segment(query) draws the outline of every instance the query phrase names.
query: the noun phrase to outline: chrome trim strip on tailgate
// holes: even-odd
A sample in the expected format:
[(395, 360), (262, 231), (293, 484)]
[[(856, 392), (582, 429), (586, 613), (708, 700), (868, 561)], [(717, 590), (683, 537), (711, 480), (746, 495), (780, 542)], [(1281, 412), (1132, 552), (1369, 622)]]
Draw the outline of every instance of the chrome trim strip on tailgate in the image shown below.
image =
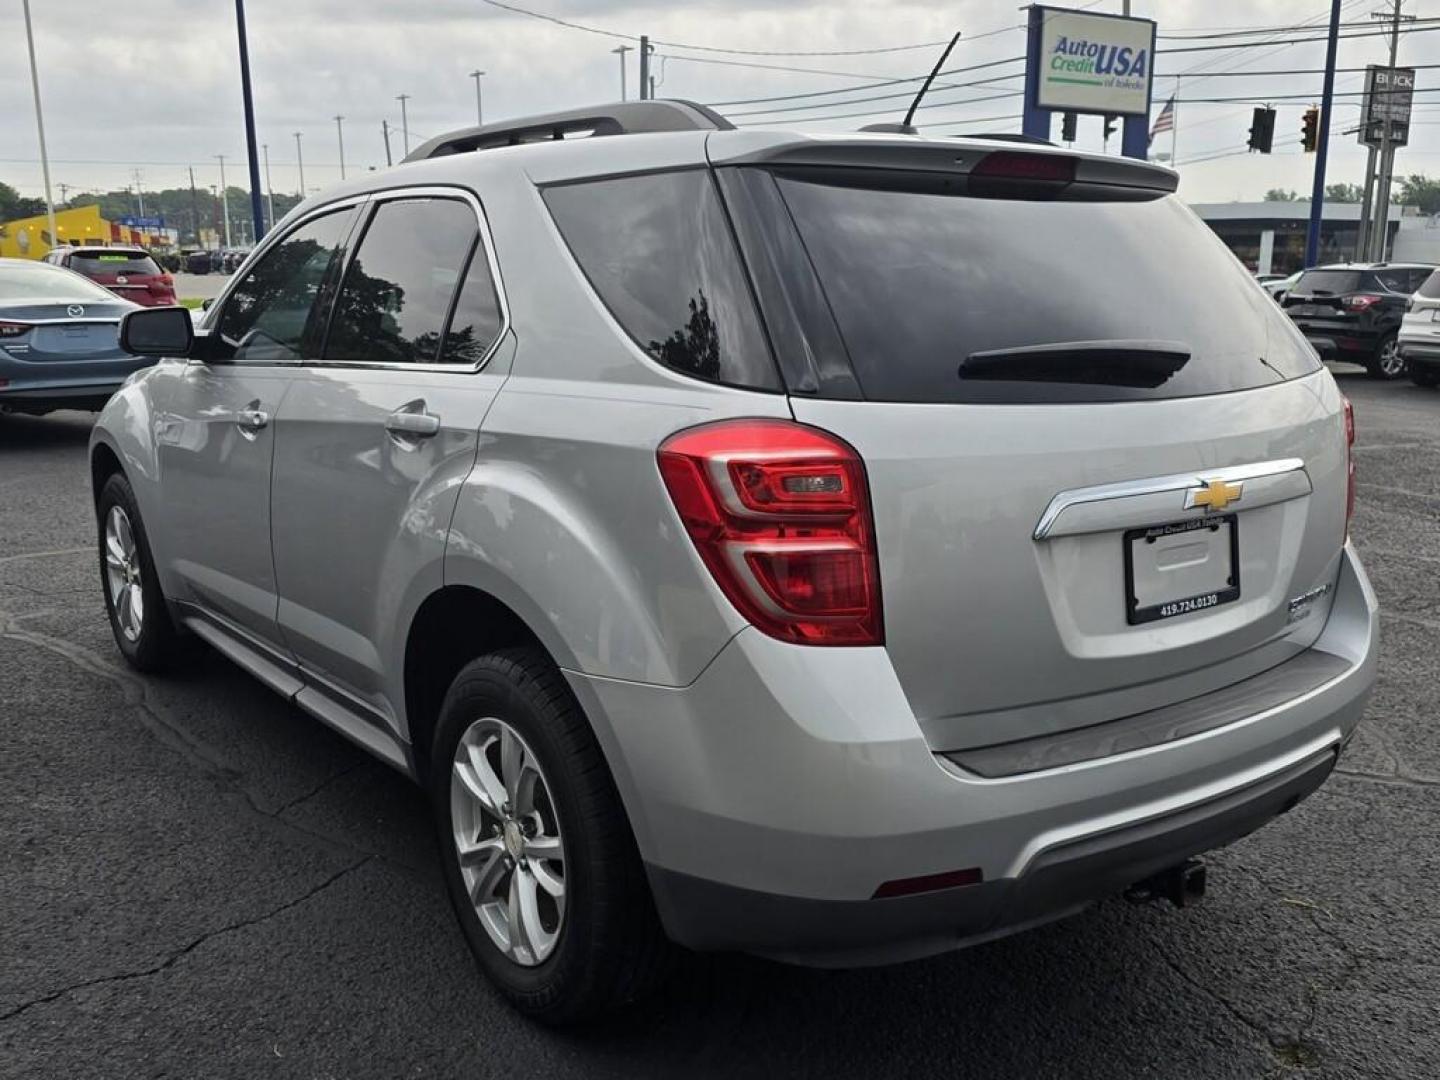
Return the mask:
[[(1253, 507), (1296, 497), (1311, 491), (1303, 460), (1292, 458), (1265, 462), (1120, 482), (1064, 491), (1053, 497), (1034, 529), (1033, 538), (1038, 541), (1059, 533), (1056, 527), (1061, 516), (1072, 507), (1167, 493), (1184, 493), (1213, 481), (1231, 483), (1272, 479), (1300, 473), (1304, 481), (1304, 491), (1279, 488), (1271, 492), (1248, 490), (1244, 506)], [(1097, 531), (1121, 526), (1118, 522), (1066, 529), (1066, 533)], [(1174, 518), (1184, 515), (1184, 506), (1177, 506)]]

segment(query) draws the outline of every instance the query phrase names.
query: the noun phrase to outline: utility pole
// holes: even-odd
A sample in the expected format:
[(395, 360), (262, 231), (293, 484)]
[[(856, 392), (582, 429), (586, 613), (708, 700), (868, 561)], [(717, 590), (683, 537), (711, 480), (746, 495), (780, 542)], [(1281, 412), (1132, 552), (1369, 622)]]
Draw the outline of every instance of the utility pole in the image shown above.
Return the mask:
[(68, 205), (68, 190), (73, 186), (62, 182), (55, 185), (60, 189), (61, 197), (60, 201), (62, 208)]
[(390, 142), (388, 120), (382, 118), (382, 135), (384, 144), (387, 167), (393, 166)]
[(50, 246), (55, 246), (59, 242), (51, 190), (51, 184), (45, 138), (38, 73), (29, 0), (23, 0), (23, 9), (30, 66), (45, 195)]
[[(1355, 261), (1364, 261), (1368, 251), (1377, 163), (1377, 149), (1369, 145), (1367, 153), (1367, 161), (1355, 250)], [(1365, 118), (1362, 112), (1362, 126)]]
[(251, 243), (258, 243), (265, 231), (257, 144), (244, 9), (244, 0), (235, 0), (241, 81), (243, 114), (245, 127), (248, 173), (250, 188), (252, 219)]
[[(1392, 121), (1389, 116), (1388, 101), (1384, 101), (1385, 107), (1378, 170), (1378, 186), (1370, 239), (1371, 261), (1384, 261), (1388, 240), (1388, 224), (1389, 206), (1393, 175), (1393, 163), (1395, 148), (1392, 144)], [(1389, 19), (1391, 23), (1389, 58), (1390, 76), (1387, 80), (1387, 91), (1372, 90), (1372, 94), (1384, 94), (1387, 98), (1394, 93), (1394, 70), (1397, 60), (1400, 21), (1413, 21), (1415, 16), (1402, 16), (1401, 9), (1403, 0), (1394, 0), (1391, 13), (1374, 12), (1372, 18)]]
[(639, 97), (643, 100), (648, 99), (650, 87), (650, 48), (648, 36), (642, 35), (640, 39), (639, 73), (640, 89)]
[(188, 167), (191, 201), (192, 234), (197, 245), (200, 241), (198, 230), (198, 222), (199, 218), (198, 203), (193, 166)]
[(396, 97), (400, 104), (402, 113), (402, 143), (405, 155), (408, 157), (410, 149), (410, 142), (408, 124), (407, 102), (410, 96), (403, 93)]
[(262, 144), (267, 202), (268, 218), (268, 228), (272, 230), (276, 222), (273, 198), (273, 191), (268, 154), (268, 144)]
[(337, 127), (337, 137), (339, 149), (339, 156), (340, 176), (342, 180), (345, 179), (345, 167), (343, 143), (343, 131), (342, 124), (344, 117), (338, 114), (334, 117)]
[(145, 216), (145, 211), (143, 197), (143, 179), (141, 171), (136, 168), (133, 172), (138, 209), (138, 216), (142, 218)]
[(475, 81), (477, 116), (477, 125), (483, 125), (483, 111), (481, 85), (481, 78), (487, 73), (483, 70), (477, 69), (469, 74)]
[(226, 185), (224, 167), (225, 155), (216, 155), (220, 165), (220, 193), (223, 217), (225, 247), (231, 247), (231, 231), (230, 218), (228, 212), (228, 190)]
[(1332, 0), (1328, 33), (1315, 167), (1303, 267), (1307, 269), (1317, 264), (1323, 212), (1323, 205), (1330, 125), (1334, 102), (1333, 94), (1340, 16), (1341, 0)]
[(621, 102), (627, 101), (626, 53), (633, 51), (633, 47), (628, 45), (622, 45), (612, 50), (612, 54), (618, 54), (620, 59), (620, 72)]
[(300, 189), (299, 194), (302, 201), (306, 196), (306, 191), (303, 167), (303, 157), (301, 145), (302, 133), (298, 131), (293, 133), (296, 144), (297, 152), (297, 165), (299, 173), (299, 179)]

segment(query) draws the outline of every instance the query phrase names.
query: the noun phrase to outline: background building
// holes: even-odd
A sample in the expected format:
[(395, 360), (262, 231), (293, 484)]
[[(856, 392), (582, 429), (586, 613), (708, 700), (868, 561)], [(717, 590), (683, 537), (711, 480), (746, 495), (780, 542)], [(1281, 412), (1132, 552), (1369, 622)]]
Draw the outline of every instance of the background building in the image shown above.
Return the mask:
[[(158, 227), (137, 228), (102, 218), (99, 206), (88, 205), (69, 209), (56, 209), (55, 214), (58, 243), (71, 246), (88, 244), (111, 245), (138, 245), (148, 248), (166, 248), (175, 244), (175, 231)], [(55, 244), (49, 234), (47, 216), (42, 214), (0, 223), (0, 257), (42, 259)]]
[[(1257, 273), (1291, 274), (1303, 267), (1306, 232), (1310, 213), (1310, 200), (1242, 202), (1191, 205), (1193, 210), (1212, 228), (1243, 263)], [(1440, 222), (1433, 216), (1422, 216), (1410, 207), (1393, 208), (1387, 228), (1387, 249), (1394, 261), (1440, 262)], [(1354, 260), (1361, 205), (1328, 201), (1323, 206), (1319, 258), (1321, 264)]]

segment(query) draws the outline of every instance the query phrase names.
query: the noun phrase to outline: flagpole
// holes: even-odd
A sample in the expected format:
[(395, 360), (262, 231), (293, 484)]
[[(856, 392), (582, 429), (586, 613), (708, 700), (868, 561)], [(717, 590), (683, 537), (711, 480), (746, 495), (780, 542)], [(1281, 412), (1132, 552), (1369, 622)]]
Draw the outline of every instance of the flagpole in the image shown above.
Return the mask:
[(1178, 137), (1178, 113), (1181, 84), (1181, 79), (1177, 76), (1171, 124), (1172, 142), (1171, 160), (1170, 165), (1172, 169), (1178, 168), (1178, 160), (1176, 156), (1176, 145)]

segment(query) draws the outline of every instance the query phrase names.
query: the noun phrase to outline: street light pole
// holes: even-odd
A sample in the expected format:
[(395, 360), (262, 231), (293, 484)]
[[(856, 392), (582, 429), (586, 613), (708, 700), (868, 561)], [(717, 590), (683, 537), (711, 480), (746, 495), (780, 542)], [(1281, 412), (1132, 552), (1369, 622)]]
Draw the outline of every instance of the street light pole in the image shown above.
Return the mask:
[(43, 178), (44, 182), (47, 217), (51, 247), (58, 243), (58, 235), (52, 198), (48, 158), (45, 139), (42, 109), (29, 0), (23, 0), (23, 7), (30, 66)]
[(239, 50), (243, 109), (246, 137), (247, 162), (250, 187), (252, 218), (251, 243), (258, 243), (265, 230), (257, 144), (244, 12), (244, 0), (236, 0), (236, 20)]
[(402, 113), (402, 143), (405, 155), (408, 157), (410, 146), (408, 123), (407, 102), (410, 95), (402, 93), (396, 97), (400, 104)]
[(621, 101), (627, 101), (626, 53), (633, 51), (633, 47), (628, 45), (622, 45), (612, 50), (612, 54), (618, 54), (620, 58), (620, 69)]
[(268, 228), (273, 228), (276, 222), (273, 199), (273, 192), (268, 155), (268, 144), (262, 144), (262, 148), (264, 160), (265, 182), (267, 202), (268, 222)]
[(222, 208), (225, 245), (228, 249), (231, 245), (231, 228), (228, 210), (228, 189), (226, 185), (224, 168), (225, 154), (216, 155), (219, 162), (221, 179), (220, 188), (220, 195)]
[(340, 176), (342, 180), (345, 179), (345, 167), (343, 143), (343, 131), (342, 124), (344, 117), (338, 114), (334, 117), (337, 127), (337, 138), (339, 150), (339, 156)]
[(298, 131), (293, 133), (296, 144), (297, 152), (297, 165), (299, 173), (299, 177), (300, 189), (299, 194), (302, 201), (306, 196), (306, 191), (303, 167), (303, 157), (301, 145), (302, 133)]
[(487, 73), (483, 70), (477, 69), (469, 74), (475, 80), (477, 115), (477, 125), (483, 125), (483, 114), (481, 84), (481, 77)]

